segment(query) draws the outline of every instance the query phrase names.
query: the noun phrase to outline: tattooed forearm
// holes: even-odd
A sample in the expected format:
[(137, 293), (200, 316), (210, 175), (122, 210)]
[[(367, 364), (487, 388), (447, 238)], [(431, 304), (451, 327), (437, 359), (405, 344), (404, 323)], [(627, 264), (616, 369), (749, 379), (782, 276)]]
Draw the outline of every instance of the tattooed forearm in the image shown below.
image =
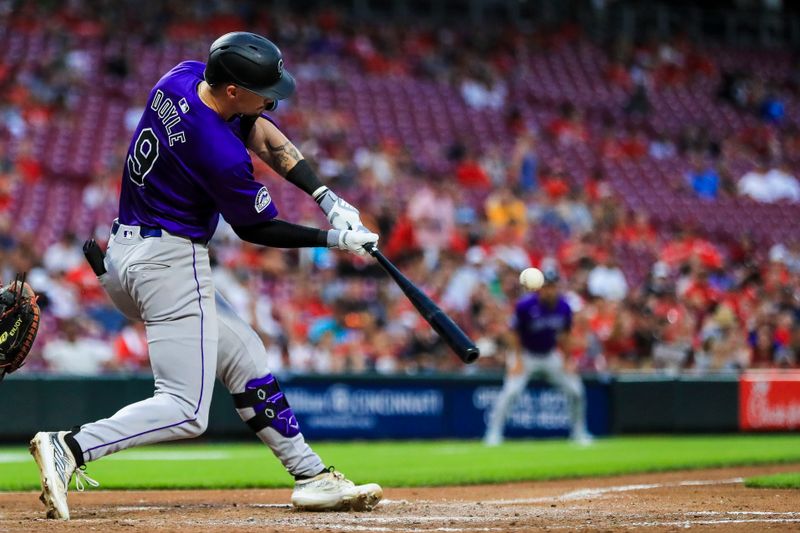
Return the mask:
[(303, 157), (294, 145), (289, 140), (277, 146), (272, 145), (268, 140), (266, 153), (259, 153), (259, 156), (266, 161), (270, 161), (274, 170), (285, 176)]

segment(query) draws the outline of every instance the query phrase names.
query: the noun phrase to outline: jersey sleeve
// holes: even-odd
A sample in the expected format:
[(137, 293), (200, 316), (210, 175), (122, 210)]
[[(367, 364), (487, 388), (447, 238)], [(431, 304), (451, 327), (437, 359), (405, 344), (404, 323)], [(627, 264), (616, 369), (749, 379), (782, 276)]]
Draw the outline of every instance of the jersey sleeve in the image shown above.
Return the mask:
[(250, 226), (271, 220), (278, 216), (278, 211), (271, 197), (267, 188), (254, 179), (251, 164), (240, 164), (220, 172), (207, 182), (207, 188), (219, 211), (228, 223), (232, 226)]
[(573, 313), (571, 307), (564, 301), (564, 319), (565, 317), (564, 324), (564, 332), (568, 332), (572, 329)]
[(525, 306), (524, 306), (523, 302), (518, 302), (515, 307), (515, 310), (510, 320), (510, 325), (511, 329), (519, 334), (522, 334), (525, 322), (524, 321)]

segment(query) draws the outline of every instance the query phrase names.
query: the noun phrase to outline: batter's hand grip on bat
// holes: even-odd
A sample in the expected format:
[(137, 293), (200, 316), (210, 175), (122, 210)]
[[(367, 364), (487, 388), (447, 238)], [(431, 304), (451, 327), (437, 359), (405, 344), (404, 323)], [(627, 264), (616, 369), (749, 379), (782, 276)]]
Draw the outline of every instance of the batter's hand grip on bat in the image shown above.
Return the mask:
[(412, 282), (398, 270), (396, 266), (381, 253), (376, 246), (370, 244), (363, 246), (378, 262), (383, 269), (388, 273), (423, 317), (465, 364), (473, 363), (480, 355), (479, 349), (455, 322), (448, 316), (426, 295)]

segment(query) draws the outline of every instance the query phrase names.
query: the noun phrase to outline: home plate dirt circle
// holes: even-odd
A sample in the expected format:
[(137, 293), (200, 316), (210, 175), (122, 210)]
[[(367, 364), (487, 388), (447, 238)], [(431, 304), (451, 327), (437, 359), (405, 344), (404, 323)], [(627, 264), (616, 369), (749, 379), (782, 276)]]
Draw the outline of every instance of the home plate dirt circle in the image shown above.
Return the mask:
[(749, 475), (800, 470), (800, 464), (703, 470), (543, 482), (432, 488), (386, 488), (384, 501), (371, 513), (300, 513), (288, 506), (290, 490), (138, 491), (95, 491), (69, 494), (73, 521), (63, 522), (46, 520), (37, 493), (0, 493), (0, 532), (47, 531), (159, 532), (234, 531), (285, 532), (504, 532), (542, 530), (661, 531), (693, 530), (738, 531), (800, 531), (800, 491), (744, 488), (742, 480)]

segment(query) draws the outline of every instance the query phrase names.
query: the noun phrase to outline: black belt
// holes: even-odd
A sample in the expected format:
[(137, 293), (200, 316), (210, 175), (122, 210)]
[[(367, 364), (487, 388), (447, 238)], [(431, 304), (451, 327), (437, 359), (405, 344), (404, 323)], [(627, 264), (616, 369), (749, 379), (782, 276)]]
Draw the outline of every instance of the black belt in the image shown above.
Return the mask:
[[(157, 237), (161, 237), (163, 233), (162, 228), (143, 225), (138, 225), (139, 229), (139, 233), (142, 238)], [(117, 219), (112, 224), (111, 234), (115, 235), (121, 226)], [(184, 237), (196, 244), (206, 245), (207, 241), (200, 238), (192, 238)]]

